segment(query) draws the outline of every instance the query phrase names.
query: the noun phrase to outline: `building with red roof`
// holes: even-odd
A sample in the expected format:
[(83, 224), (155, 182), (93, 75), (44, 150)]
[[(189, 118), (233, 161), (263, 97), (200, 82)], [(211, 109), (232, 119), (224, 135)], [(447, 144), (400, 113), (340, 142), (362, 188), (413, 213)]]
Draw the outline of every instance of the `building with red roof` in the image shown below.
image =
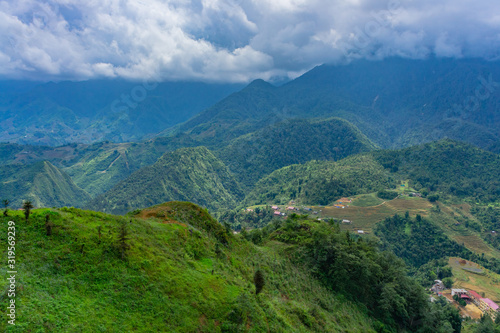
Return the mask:
[(497, 304), (488, 298), (482, 298), (479, 307), (483, 313), (488, 313), (493, 321), (494, 320), (495, 320), (498, 313), (499, 307)]
[(470, 290), (469, 289), (468, 294), (471, 298), (472, 302), (477, 306), (479, 307), (480, 302), (482, 298), (477, 292)]

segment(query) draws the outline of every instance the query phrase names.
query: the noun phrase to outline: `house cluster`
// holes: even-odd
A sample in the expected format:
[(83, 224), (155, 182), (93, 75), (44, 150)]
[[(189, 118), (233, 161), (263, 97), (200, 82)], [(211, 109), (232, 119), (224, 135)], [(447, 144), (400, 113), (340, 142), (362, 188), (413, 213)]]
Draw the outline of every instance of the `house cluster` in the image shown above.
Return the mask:
[(279, 207), (275, 205), (271, 207), (274, 211), (273, 215), (276, 216), (286, 216), (286, 214), (280, 211), (280, 207)]
[[(500, 311), (500, 306), (490, 299), (483, 297), (476, 292), (472, 290), (460, 289), (451, 289), (451, 295), (454, 296), (456, 295), (465, 301), (469, 304), (475, 304), (484, 314), (488, 314), (494, 321)], [(440, 280), (436, 280), (431, 290), (442, 296), (442, 292), (445, 288), (444, 284)]]
[(408, 196), (413, 197), (422, 197), (422, 194), (421, 193), (413, 192), (408, 194), (410, 195)]
[(499, 312), (500, 306), (489, 298), (485, 298), (481, 296), (476, 292), (471, 290), (459, 289), (452, 289), (452, 296), (459, 295), (463, 299), (469, 303), (474, 303), (483, 313), (488, 314), (494, 321)]
[(334, 205), (335, 208), (340, 208), (342, 209), (347, 208), (350, 206), (346, 204), (353, 202), (352, 201), (352, 199), (348, 198), (342, 198), (338, 200)]
[[(312, 208), (303, 206), (299, 207), (292, 205), (296, 202), (294, 202), (293, 201), (289, 203), (289, 206), (287, 206), (283, 209), (289, 212), (298, 212), (302, 210), (302, 211), (309, 212), (316, 215), (318, 214), (318, 211), (313, 211)], [(271, 206), (271, 207), (274, 211), (274, 215), (277, 216), (286, 216), (285, 212), (281, 212), (281, 208), (276, 205)]]

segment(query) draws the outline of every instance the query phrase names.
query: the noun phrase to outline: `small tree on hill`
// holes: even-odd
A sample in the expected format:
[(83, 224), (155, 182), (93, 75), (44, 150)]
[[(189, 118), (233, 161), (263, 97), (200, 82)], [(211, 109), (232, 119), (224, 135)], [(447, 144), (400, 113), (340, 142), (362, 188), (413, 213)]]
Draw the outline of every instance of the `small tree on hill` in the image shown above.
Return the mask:
[(257, 270), (255, 273), (254, 278), (254, 282), (256, 290), (256, 295), (260, 293), (262, 290), (265, 284), (265, 281), (264, 276), (261, 270)]
[(28, 222), (31, 211), (34, 207), (31, 201), (25, 201), (23, 204), (24, 216), (25, 214), (26, 222), (27, 220)]
[(119, 244), (118, 244), (122, 259), (126, 259), (127, 253), (126, 254), (127, 251), (130, 247), (128, 243), (127, 243), (129, 239), (128, 236), (128, 231), (126, 222), (122, 222), (120, 226), (118, 240)]
[(102, 243), (101, 242), (102, 232), (102, 226), (98, 226), (97, 228), (98, 236), (98, 244)]
[(46, 234), (47, 236), (51, 236), (52, 234), (52, 230), (54, 225), (53, 224), (50, 220), (50, 217), (48, 213), (45, 217), (45, 224)]
[(3, 214), (6, 218), (8, 215), (8, 207), (9, 203), (10, 203), (8, 199), (5, 199), (2, 201), (5, 209), (3, 213)]
[(442, 281), (445, 287), (448, 288), (452, 288), (453, 284), (453, 279), (449, 277), (447, 277), (442, 280)]

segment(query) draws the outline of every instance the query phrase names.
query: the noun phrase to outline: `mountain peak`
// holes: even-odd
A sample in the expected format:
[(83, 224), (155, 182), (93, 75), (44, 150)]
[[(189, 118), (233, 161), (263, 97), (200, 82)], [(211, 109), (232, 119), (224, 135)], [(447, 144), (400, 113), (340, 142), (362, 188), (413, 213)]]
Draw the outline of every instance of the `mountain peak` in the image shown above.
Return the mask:
[(267, 88), (276, 88), (275, 86), (268, 82), (263, 80), (264, 79), (257, 79), (253, 81), (244, 89), (253, 88), (260, 88), (258, 89)]

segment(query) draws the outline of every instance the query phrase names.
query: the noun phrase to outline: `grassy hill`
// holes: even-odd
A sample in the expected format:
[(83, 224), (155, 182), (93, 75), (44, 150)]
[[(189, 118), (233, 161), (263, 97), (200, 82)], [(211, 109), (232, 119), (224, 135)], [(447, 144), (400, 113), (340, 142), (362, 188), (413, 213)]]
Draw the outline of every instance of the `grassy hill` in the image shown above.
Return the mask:
[[(71, 208), (35, 210), (27, 223), (20, 212), (10, 211), (18, 234), (16, 257), (18, 263), (16, 304), (17, 314), (16, 326), (7, 327), (6, 320), (0, 323), (3, 332), (23, 332), (36, 330), (64, 332), (195, 332), (385, 332), (402, 331), (415, 332), (429, 327), (440, 328), (455, 324), (453, 310), (446, 305), (430, 305), (420, 286), (406, 276), (401, 261), (378, 251), (368, 242), (351, 240), (332, 225), (297, 219), (265, 229), (259, 247), (247, 241), (245, 237), (235, 236), (199, 207), (190, 203), (171, 202), (142, 210), (125, 217)], [(325, 262), (321, 254), (332, 246), (345, 255), (339, 256), (338, 260)], [(263, 273), (265, 284), (257, 296), (253, 277), (258, 269)], [(0, 216), (0, 241), (6, 243), (7, 219)], [(8, 300), (5, 296), (0, 299), (0, 311), (4, 317)], [(47, 234), (46, 219), (48, 215), (52, 233)], [(7, 280), (1, 279), (0, 288), (6, 288)], [(125, 243), (119, 240), (126, 229)], [(313, 243), (320, 252), (311, 252)]]
[[(360, 305), (332, 292), (315, 280), (308, 271), (293, 263), (275, 247), (258, 247), (246, 241), (236, 238), (208, 215), (206, 211), (190, 203), (173, 202), (146, 209), (132, 217), (122, 217), (71, 208), (35, 210), (27, 225), (22, 214), (12, 212), (18, 233), (24, 236), (17, 241), (18, 274), (17, 278), (18, 292), (16, 298), (18, 320), (15, 327), (8, 327), (5, 320), (0, 322), (1, 330), (7, 332), (47, 331), (56, 332), (247, 332), (315, 332), (319, 331), (374, 332), (374, 321)], [(128, 234), (126, 257), (122, 259), (118, 237), (122, 224), (126, 227)], [(254, 274), (259, 268), (264, 273), (265, 285), (260, 295), (255, 295)], [(0, 242), (6, 243), (7, 223), (2, 217)], [(47, 214), (53, 226), (52, 236), (47, 236), (44, 225)], [(0, 299), (2, 317), (5, 313), (7, 298)], [(6, 288), (7, 279), (1, 279), (0, 288)]]
[(259, 181), (243, 202), (247, 205), (267, 203), (284, 203), (295, 199), (301, 203), (316, 205), (326, 205), (341, 197), (372, 192), (395, 187), (399, 181), (410, 179), (411, 188), (426, 193), (436, 192), (444, 196), (489, 202), (500, 200), (500, 156), (474, 147), (467, 144), (446, 139), (440, 141), (399, 150), (381, 150), (349, 157), (338, 162), (324, 161), (315, 161), (286, 167), (276, 171)]
[(316, 205), (325, 205), (330, 204), (340, 197), (372, 192), (391, 186), (393, 182), (390, 175), (372, 156), (364, 154), (349, 157), (338, 162), (324, 161), (313, 161), (298, 165), (292, 165), (278, 170), (259, 181), (245, 199), (244, 203), (247, 205), (269, 203), (284, 204), (292, 200), (305, 204)]
[(468, 144), (446, 139), (431, 143), (412, 147), (397, 151), (380, 151), (373, 153), (374, 157), (388, 170), (395, 174), (400, 175), (411, 180), (412, 187), (417, 189), (426, 188), (430, 191), (436, 191), (462, 198), (471, 198), (484, 201), (497, 201), (500, 197), (500, 156), (474, 147)]
[(46, 161), (42, 161), (27, 165), (8, 165), (0, 166), (0, 177), (1, 181), (0, 192), (0, 198), (9, 200), (11, 207), (20, 208), (24, 200), (30, 200), (35, 207), (42, 207), (81, 206), (90, 199), (90, 196), (83, 190), (77, 186), (67, 174), (50, 163)]
[(104, 194), (99, 196), (90, 203), (88, 207), (97, 210), (122, 214), (134, 209), (171, 200), (190, 200), (196, 203), (212, 209), (220, 207), (232, 207), (243, 197), (243, 193), (234, 178), (229, 172), (226, 166), (219, 160), (205, 147), (185, 148), (164, 155), (153, 165), (139, 170)]

